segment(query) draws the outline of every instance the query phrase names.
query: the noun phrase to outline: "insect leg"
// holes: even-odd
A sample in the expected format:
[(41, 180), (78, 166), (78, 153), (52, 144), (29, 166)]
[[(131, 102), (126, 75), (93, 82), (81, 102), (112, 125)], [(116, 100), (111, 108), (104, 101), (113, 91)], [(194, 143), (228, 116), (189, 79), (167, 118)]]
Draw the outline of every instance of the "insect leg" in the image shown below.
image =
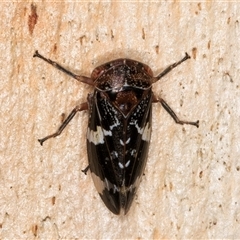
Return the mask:
[(85, 169), (81, 170), (86, 176), (87, 172), (90, 168), (89, 164)]
[(88, 105), (86, 101), (85, 103), (83, 103), (75, 107), (69, 115), (64, 121), (62, 124), (56, 132), (41, 139), (38, 139), (38, 140), (42, 146), (44, 141), (45, 142), (47, 139), (52, 138), (53, 138), (60, 135), (61, 134), (63, 130), (67, 125), (73, 118), (77, 112), (81, 111), (86, 110), (88, 109)]
[(37, 49), (32, 57), (37, 57), (45, 61), (59, 70), (69, 75), (79, 81), (90, 85), (94, 85), (94, 83), (92, 79), (88, 77), (79, 75), (77, 75), (71, 72), (56, 62), (55, 62), (50, 59), (45, 58), (45, 57), (38, 53)]
[(169, 66), (162, 72), (157, 76), (155, 77), (155, 81), (157, 81), (172, 70), (174, 68), (181, 64), (183, 62), (187, 60), (188, 59), (190, 59), (190, 55), (189, 57), (188, 53), (185, 53), (185, 57), (181, 59), (181, 60), (177, 62), (172, 64)]
[(197, 127), (199, 127), (199, 120), (195, 121), (197, 122), (184, 121), (180, 120), (174, 112), (170, 107), (162, 98), (158, 99), (155, 98), (153, 101), (154, 102), (160, 102), (165, 110), (168, 112), (177, 124), (182, 124), (180, 125), (186, 124), (193, 125)]

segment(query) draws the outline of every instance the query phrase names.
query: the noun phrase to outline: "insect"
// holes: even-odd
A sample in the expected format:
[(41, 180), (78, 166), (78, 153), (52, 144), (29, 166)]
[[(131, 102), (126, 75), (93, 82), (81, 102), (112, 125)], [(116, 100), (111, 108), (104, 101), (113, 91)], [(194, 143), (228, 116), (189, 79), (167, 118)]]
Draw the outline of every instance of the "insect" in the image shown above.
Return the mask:
[(161, 98), (157, 98), (152, 91), (152, 84), (156, 82), (168, 73), (174, 68), (191, 57), (187, 54), (179, 61), (171, 65), (154, 78), (152, 71), (149, 66), (140, 62), (133, 60), (124, 58), (111, 61), (95, 68), (90, 77), (83, 76), (74, 74), (55, 62), (42, 56), (36, 51), (33, 57), (37, 57), (47, 62), (53, 66), (74, 78), (78, 81), (93, 86), (94, 90), (88, 97), (88, 101), (81, 104), (75, 107), (56, 132), (43, 138), (38, 140), (41, 145), (48, 139), (58, 136), (73, 118), (78, 111), (89, 110), (89, 116), (87, 132), (87, 150), (89, 165), (82, 171), (86, 174), (88, 170), (90, 170), (93, 181), (100, 196), (107, 208), (114, 214), (126, 214), (129, 210), (135, 195), (145, 168), (148, 152), (151, 133), (152, 119), (152, 103), (159, 102), (178, 124), (189, 124), (198, 127), (199, 121), (192, 122), (180, 120), (166, 102)]

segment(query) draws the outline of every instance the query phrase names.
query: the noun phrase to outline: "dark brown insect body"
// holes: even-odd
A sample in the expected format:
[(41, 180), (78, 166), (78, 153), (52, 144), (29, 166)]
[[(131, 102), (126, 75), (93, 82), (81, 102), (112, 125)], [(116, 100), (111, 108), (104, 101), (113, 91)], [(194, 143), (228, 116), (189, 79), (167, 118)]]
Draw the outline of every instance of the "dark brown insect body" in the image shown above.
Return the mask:
[(190, 58), (187, 54), (183, 59), (178, 62), (171, 65), (162, 72), (158, 76), (154, 77), (150, 68), (146, 65), (137, 61), (129, 59), (118, 59), (104, 64), (94, 69), (90, 78), (83, 76), (78, 76), (70, 72), (55, 62), (45, 58), (37, 52), (33, 55), (42, 59), (81, 82), (94, 86), (94, 92), (88, 96), (88, 102), (81, 104), (75, 108), (61, 126), (57, 132), (44, 138), (39, 140), (41, 144), (49, 138), (58, 136), (78, 111), (89, 109), (89, 119), (87, 133), (87, 148), (89, 165), (84, 171), (90, 170), (94, 183), (99, 194), (105, 204), (114, 214), (127, 213), (133, 200), (145, 168), (151, 134), (152, 116), (152, 103), (156, 102), (160, 102), (178, 124), (190, 124), (198, 127), (199, 122), (189, 122), (180, 120), (163, 99), (157, 99), (152, 92), (152, 84), (158, 80), (184, 61)]

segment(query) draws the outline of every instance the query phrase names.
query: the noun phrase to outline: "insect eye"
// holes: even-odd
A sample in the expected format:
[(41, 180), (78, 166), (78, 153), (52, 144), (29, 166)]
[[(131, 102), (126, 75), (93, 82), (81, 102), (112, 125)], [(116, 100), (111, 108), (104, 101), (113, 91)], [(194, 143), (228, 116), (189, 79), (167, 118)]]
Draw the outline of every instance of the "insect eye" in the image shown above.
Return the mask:
[(149, 76), (153, 76), (153, 72), (152, 71), (148, 66), (144, 66), (142, 69), (142, 71), (147, 73)]
[[(111, 101), (115, 101), (117, 96), (117, 93), (112, 91), (109, 91), (108, 93), (107, 91), (107, 95), (108, 97)], [(103, 95), (104, 95), (104, 94), (103, 93)]]

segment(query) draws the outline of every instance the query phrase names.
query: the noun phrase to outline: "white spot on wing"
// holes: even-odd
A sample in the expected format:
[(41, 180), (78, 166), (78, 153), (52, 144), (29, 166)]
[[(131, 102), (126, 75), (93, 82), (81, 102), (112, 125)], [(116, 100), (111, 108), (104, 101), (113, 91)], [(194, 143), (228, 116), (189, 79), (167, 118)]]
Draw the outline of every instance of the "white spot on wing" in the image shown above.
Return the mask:
[(108, 131), (104, 129), (103, 128), (103, 132), (104, 136), (112, 136), (112, 132), (110, 130)]
[(90, 130), (88, 127), (87, 138), (88, 140), (96, 145), (99, 144), (103, 144), (104, 142), (104, 138), (102, 128), (99, 126), (97, 126), (97, 131)]
[(105, 183), (105, 186), (108, 191), (110, 191), (110, 189), (113, 189), (114, 194), (115, 192), (119, 192), (119, 188), (114, 184), (113, 184), (106, 178), (104, 179)]
[(129, 159), (125, 165), (125, 167), (128, 167), (130, 163), (130, 161)]
[(118, 164), (121, 169), (125, 168), (124, 167), (123, 164), (119, 162)]
[(113, 125), (109, 126), (110, 130), (111, 130), (116, 127), (120, 125), (120, 123), (117, 117), (115, 116), (114, 115), (115, 123)]
[(118, 152), (116, 151), (112, 151), (111, 153), (111, 157), (114, 159), (118, 158)]
[(127, 145), (129, 143), (131, 139), (129, 137), (126, 142)]
[(110, 188), (109, 187), (109, 181), (105, 178), (104, 180), (106, 184), (105, 186), (108, 190), (108, 192)]
[(91, 172), (91, 174), (95, 187), (97, 190), (99, 194), (103, 194), (103, 190), (105, 189), (105, 185), (103, 181), (93, 172)]
[(137, 121), (135, 121), (134, 124), (137, 129), (138, 133), (141, 134), (142, 134), (144, 129), (139, 127), (137, 124)]
[[(132, 191), (137, 189), (139, 185), (141, 180), (141, 176), (137, 177), (135, 182), (131, 185), (128, 187), (127, 188), (123, 182), (123, 185), (121, 187), (117, 187), (114, 183), (113, 185), (106, 177), (103, 182), (95, 173), (91, 172), (91, 173), (93, 180), (95, 186), (98, 192), (98, 193), (102, 195), (104, 190), (110, 191), (112, 189), (114, 193), (119, 192), (120, 192), (125, 195), (126, 194), (129, 192), (133, 192)], [(129, 160), (128, 162), (130, 162)]]
[(142, 136), (142, 140), (146, 141), (150, 141), (151, 133), (151, 127), (149, 125), (149, 121), (145, 126)]
[(129, 192), (137, 191), (135, 190), (137, 189), (139, 185), (141, 180), (141, 176), (140, 176), (138, 177), (137, 177), (134, 183), (128, 187), (124, 186), (126, 185), (121, 186), (120, 191), (121, 193), (125, 195), (126, 194)]
[(134, 149), (132, 149), (131, 154), (130, 152), (131, 156), (135, 156), (136, 154), (136, 150)]
[(144, 128), (140, 128), (137, 123), (137, 121), (133, 121), (135, 122), (131, 122), (131, 125), (135, 125), (136, 129), (137, 129), (138, 133), (142, 135), (142, 140), (146, 141), (150, 141), (151, 133), (151, 127), (148, 121)]
[(100, 177), (99, 177), (93, 172), (91, 172), (92, 177), (95, 187), (97, 190), (99, 194), (103, 195), (103, 192), (106, 188), (109, 192), (111, 188), (112, 189), (113, 189), (114, 194), (115, 192), (119, 192), (120, 190), (116, 185), (111, 183), (106, 177), (103, 182)]

